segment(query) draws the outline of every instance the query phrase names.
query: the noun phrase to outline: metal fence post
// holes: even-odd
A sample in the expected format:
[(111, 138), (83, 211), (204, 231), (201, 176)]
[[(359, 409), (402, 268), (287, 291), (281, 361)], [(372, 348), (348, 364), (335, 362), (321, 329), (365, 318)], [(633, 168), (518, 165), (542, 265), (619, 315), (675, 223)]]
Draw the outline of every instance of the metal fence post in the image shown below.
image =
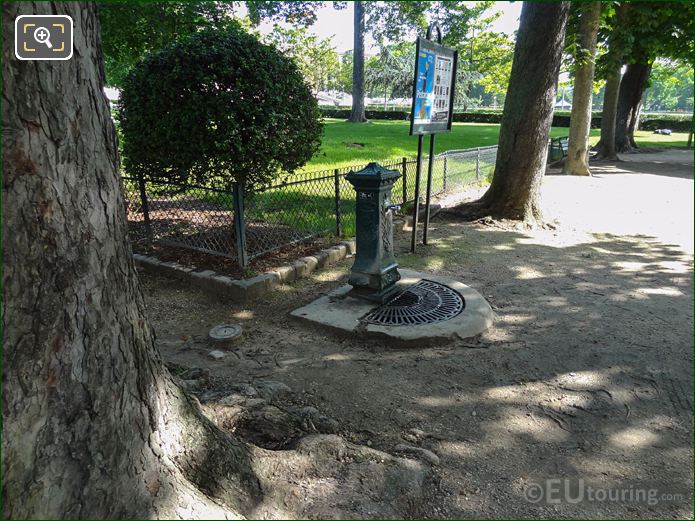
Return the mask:
[(402, 204), (405, 204), (407, 201), (407, 158), (403, 156), (402, 161), (402, 198), (403, 196)]
[(149, 212), (149, 206), (146, 191), (146, 187), (144, 178), (142, 174), (137, 176), (141, 201), (141, 207), (142, 207), (144, 223), (148, 240), (151, 244), (153, 238), (152, 233), (150, 217)]
[(480, 182), (480, 148), (476, 148), (476, 180)]
[(443, 177), (443, 192), (446, 192), (447, 188), (447, 178), (448, 158), (448, 154), (445, 150), (444, 156)]
[(232, 186), (234, 217), (234, 224), (237, 252), (237, 260), (241, 268), (245, 268), (248, 264), (248, 257), (246, 241), (246, 223), (244, 213), (244, 188), (235, 182)]
[(336, 233), (337, 237), (342, 237), (342, 217), (341, 213), (340, 192), (340, 178), (338, 169), (334, 169), (335, 198), (336, 229)]

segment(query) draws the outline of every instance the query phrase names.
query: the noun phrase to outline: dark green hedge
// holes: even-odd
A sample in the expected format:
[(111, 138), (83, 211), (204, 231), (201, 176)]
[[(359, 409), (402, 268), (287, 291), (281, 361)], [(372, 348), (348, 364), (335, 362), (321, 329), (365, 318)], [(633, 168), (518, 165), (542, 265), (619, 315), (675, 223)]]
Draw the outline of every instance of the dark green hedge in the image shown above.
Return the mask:
[(673, 131), (684, 132), (689, 132), (692, 127), (692, 116), (688, 115), (659, 115), (657, 116), (649, 115), (641, 118), (640, 128), (644, 130), (669, 129)]
[(238, 28), (209, 29), (196, 33), (146, 57), (132, 69), (124, 81), (119, 102), (118, 118), (122, 129), (125, 171), (132, 175), (155, 179), (163, 178), (181, 183), (217, 184), (226, 188), (233, 182), (244, 182), (249, 186), (266, 184), (282, 172), (293, 172), (305, 164), (319, 148), (322, 134), (322, 124), (317, 103), (296, 64), (273, 47), (262, 44), (257, 38)]
[[(688, 115), (648, 115), (642, 117), (640, 128), (646, 130), (654, 130), (658, 128), (669, 128), (674, 131), (688, 132), (693, 118)], [(453, 120), (457, 122), (468, 122), (497, 124), (501, 122), (502, 112), (467, 112), (465, 113), (454, 113)], [(390, 111), (366, 110), (367, 119), (380, 120), (408, 120), (410, 112), (402, 111)], [(325, 118), (347, 119), (350, 115), (350, 109), (334, 109), (321, 107), (321, 112)], [(564, 111), (554, 114), (552, 126), (569, 128), (570, 124), (570, 115)], [(591, 124), (592, 128), (601, 128), (601, 117), (594, 115)]]

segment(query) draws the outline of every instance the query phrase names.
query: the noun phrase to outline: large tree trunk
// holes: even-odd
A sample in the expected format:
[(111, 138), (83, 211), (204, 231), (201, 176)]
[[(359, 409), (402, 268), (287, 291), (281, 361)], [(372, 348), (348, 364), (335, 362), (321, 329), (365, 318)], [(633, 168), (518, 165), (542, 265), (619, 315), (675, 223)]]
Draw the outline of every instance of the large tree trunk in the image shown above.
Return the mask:
[(522, 9), (512, 68), (502, 118), (495, 171), (490, 188), (480, 200), (457, 207), (451, 212), (466, 218), (485, 216), (531, 221), (541, 219), (540, 188), (545, 169), (548, 147), (548, 140), (556, 94), (556, 87), (570, 2), (524, 2)]
[(604, 90), (604, 98), (601, 123), (601, 134), (600, 139), (595, 147), (596, 153), (596, 159), (615, 161), (619, 160), (616, 150), (615, 145), (616, 115), (619, 90), (621, 79), (620, 65), (608, 74)]
[(364, 7), (362, 1), (354, 1), (354, 36), (352, 98), (352, 108), (349, 122), (363, 122), (367, 121), (365, 114), (365, 81), (364, 60), (365, 56), (364, 51), (365, 17)]
[(637, 126), (643, 94), (651, 71), (651, 65), (647, 63), (628, 64), (620, 85), (616, 119), (616, 151), (621, 152), (629, 152), (638, 147), (634, 141), (634, 131)]
[[(95, 4), (23, 2), (3, 4), (3, 53), (2, 79), (3, 171), (3, 286), (4, 290), (3, 335), (4, 354), (2, 468), (4, 518), (94, 518), (220, 516), (247, 509), (258, 492), (257, 479), (236, 469), (248, 467), (249, 450), (226, 436), (201, 415), (197, 406), (173, 383), (156, 350), (152, 332), (144, 315), (144, 307), (127, 241), (124, 208), (119, 182), (115, 133), (103, 88), (104, 79)], [(69, 14), (75, 22), (74, 55), (69, 61), (17, 61), (11, 52), (15, 17), (19, 14), (55, 14)], [(197, 490), (224, 489), (219, 505)], [(217, 462), (229, 465), (221, 474)]]
[(575, 74), (573, 100), (570, 123), (568, 155), (563, 167), (563, 174), (589, 176), (590, 172), (588, 163), (589, 141), (592, 113), (592, 97), (597, 36), (601, 7), (601, 3), (597, 1), (582, 5), (579, 42), (581, 51), (575, 58), (577, 62)]

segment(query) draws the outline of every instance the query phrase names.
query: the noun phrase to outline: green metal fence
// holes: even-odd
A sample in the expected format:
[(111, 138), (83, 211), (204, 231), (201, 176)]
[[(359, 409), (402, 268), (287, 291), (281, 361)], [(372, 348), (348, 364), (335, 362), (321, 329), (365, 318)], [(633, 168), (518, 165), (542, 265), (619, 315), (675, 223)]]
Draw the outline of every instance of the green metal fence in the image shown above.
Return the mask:
[[(320, 236), (353, 236), (355, 232), (355, 200), (353, 188), (344, 178), (349, 171), (362, 169), (366, 164), (344, 168), (292, 174), (271, 185), (258, 188), (252, 191), (244, 191), (236, 184), (226, 188), (123, 177), (123, 188), (132, 242), (153, 241), (235, 259), (243, 267), (252, 259), (284, 247)], [(434, 157), (432, 191), (434, 195), (463, 189), (486, 181), (495, 165), (496, 146), (475, 149), (448, 151)], [(401, 205), (413, 201), (414, 195), (416, 160), (410, 157), (395, 161), (387, 161), (380, 163), (386, 168), (399, 170), (402, 174), (392, 190), (392, 203)], [(423, 157), (424, 169), (425, 173), (427, 157)], [(422, 189), (421, 198), (426, 197)]]

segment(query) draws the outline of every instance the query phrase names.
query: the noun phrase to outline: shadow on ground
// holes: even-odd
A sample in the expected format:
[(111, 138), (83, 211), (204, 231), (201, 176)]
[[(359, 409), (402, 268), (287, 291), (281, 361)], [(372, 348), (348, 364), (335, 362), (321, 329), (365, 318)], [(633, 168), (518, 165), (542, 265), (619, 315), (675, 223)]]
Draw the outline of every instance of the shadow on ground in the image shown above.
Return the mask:
[[(207, 369), (218, 382), (280, 381), (291, 387), (293, 404), (313, 406), (338, 421), (342, 437), (392, 453), (403, 442), (431, 450), (440, 457), (435, 469), (436, 492), (423, 507), (427, 517), (466, 518), (508, 517), (529, 518), (692, 518), (693, 258), (678, 240), (665, 241), (654, 236), (580, 232), (568, 225), (557, 230), (512, 229), (434, 219), (430, 245), (408, 254), (409, 236), (397, 237), (397, 260), (405, 267), (452, 276), (475, 288), (489, 300), (498, 318), (492, 328), (478, 338), (422, 349), (395, 349), (384, 342), (342, 337), (292, 321), (287, 313), (344, 282), (352, 259), (291, 286), (283, 286), (263, 302), (243, 308), (212, 300), (202, 293), (172, 285), (169, 280), (142, 274), (150, 315), (161, 341), (163, 354), (169, 362)], [(228, 321), (242, 322), (245, 339), (220, 361), (208, 359), (207, 328)], [(566, 479), (572, 493), (554, 504), (527, 494), (538, 484), (564, 487)], [(341, 502), (341, 490), (329, 487), (330, 501)], [(602, 490), (606, 493), (587, 497), (586, 487)], [(623, 491), (622, 499), (612, 500), (607, 491)], [(581, 501), (575, 501), (578, 486), (586, 490)], [(687, 216), (693, 207), (670, 210)], [(654, 218), (664, 209), (653, 207)]]

